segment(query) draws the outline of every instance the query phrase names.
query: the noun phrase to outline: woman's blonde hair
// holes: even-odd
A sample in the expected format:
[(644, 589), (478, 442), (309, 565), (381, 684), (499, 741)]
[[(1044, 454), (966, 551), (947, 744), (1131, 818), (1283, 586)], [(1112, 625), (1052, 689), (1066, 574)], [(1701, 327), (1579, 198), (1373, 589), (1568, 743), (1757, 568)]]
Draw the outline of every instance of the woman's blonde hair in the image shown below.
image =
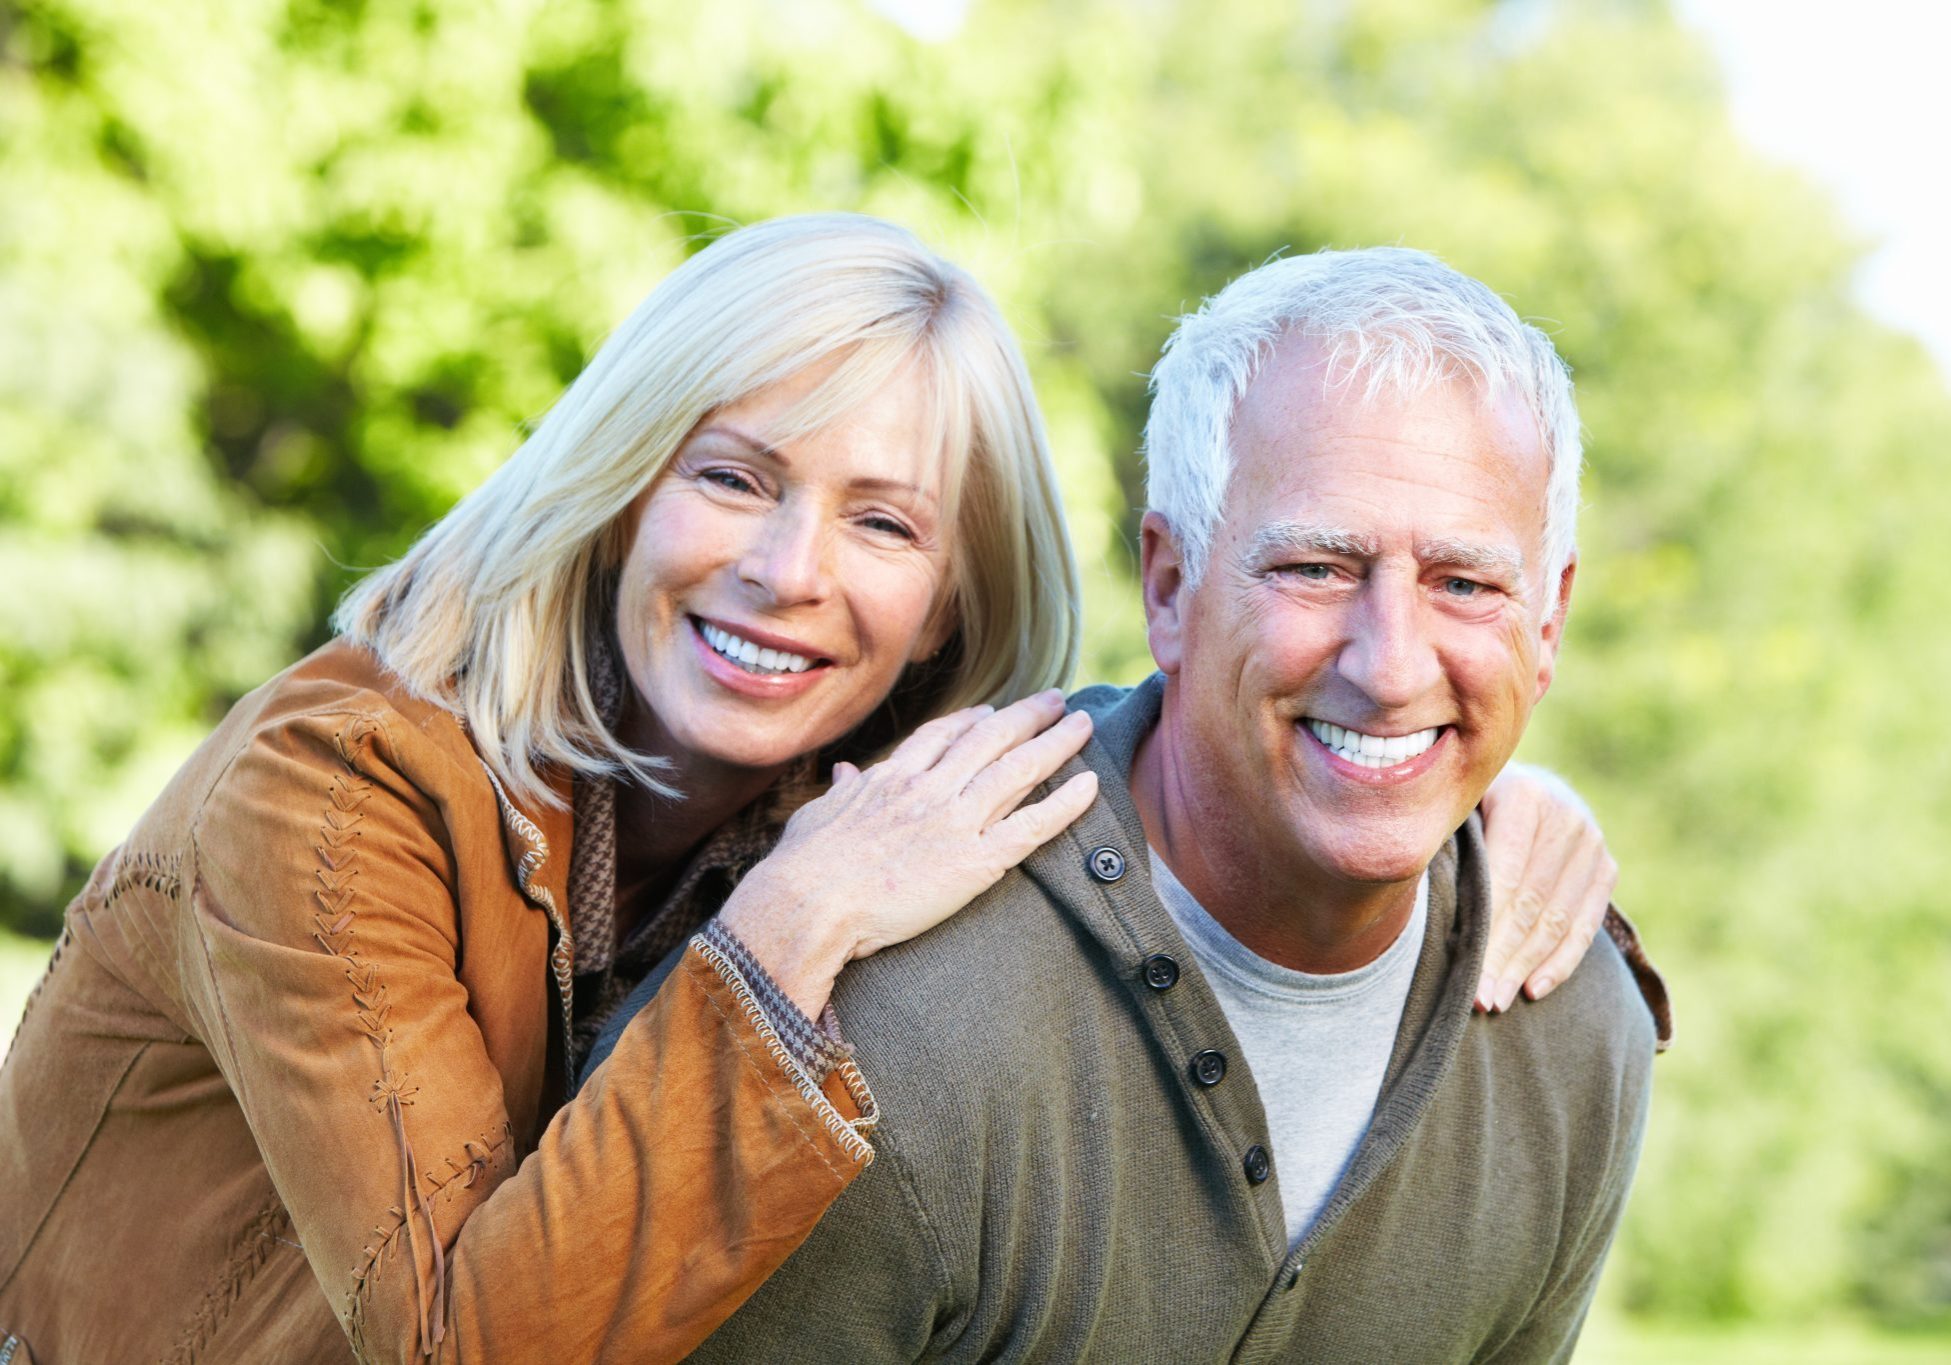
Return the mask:
[(347, 594), (333, 620), (344, 638), (369, 648), (413, 690), (463, 716), (479, 753), (513, 796), (559, 805), (541, 772), (561, 768), (581, 775), (626, 774), (663, 792), (661, 758), (628, 750), (605, 727), (591, 689), (591, 647), (611, 629), (609, 592), (626, 547), (627, 510), (706, 415), (825, 360), (832, 370), (787, 419), (786, 437), (842, 417), (900, 372), (918, 373), (929, 395), (947, 476), (950, 567), (944, 607), (955, 615), (949, 642), (931, 664), (911, 668), (888, 701), (828, 758), (870, 759), (919, 722), (972, 704), (1004, 702), (1067, 681), (1079, 651), (1079, 587), (1047, 441), (1022, 355), (994, 303), (972, 278), (892, 223), (855, 214), (779, 218), (731, 232), (684, 263), (642, 301), (509, 461), (425, 533), (402, 559), (369, 575)]

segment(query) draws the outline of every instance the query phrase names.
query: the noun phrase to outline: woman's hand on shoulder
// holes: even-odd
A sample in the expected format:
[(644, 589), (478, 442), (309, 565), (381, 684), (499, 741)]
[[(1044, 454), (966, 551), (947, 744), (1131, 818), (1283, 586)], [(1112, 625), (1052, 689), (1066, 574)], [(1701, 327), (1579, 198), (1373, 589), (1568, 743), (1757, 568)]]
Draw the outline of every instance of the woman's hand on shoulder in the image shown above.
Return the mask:
[(775, 851), (744, 877), (720, 916), (807, 1015), (817, 1017), (845, 963), (918, 935), (961, 909), (1088, 809), (1098, 793), (1095, 773), (1078, 773), (1041, 801), (1023, 805), (1024, 799), (1082, 748), (1092, 729), (1085, 712), (1065, 713), (1062, 694), (1052, 689), (995, 711), (985, 705), (927, 722), (883, 761), (865, 770), (837, 764), (831, 788), (792, 816)]
[(1482, 1011), (1509, 1009), (1521, 989), (1532, 1000), (1541, 999), (1576, 970), (1604, 919), (1620, 871), (1589, 808), (1571, 787), (1552, 772), (1513, 762), (1498, 776), (1481, 802), (1492, 891), (1492, 929), (1476, 1003)]

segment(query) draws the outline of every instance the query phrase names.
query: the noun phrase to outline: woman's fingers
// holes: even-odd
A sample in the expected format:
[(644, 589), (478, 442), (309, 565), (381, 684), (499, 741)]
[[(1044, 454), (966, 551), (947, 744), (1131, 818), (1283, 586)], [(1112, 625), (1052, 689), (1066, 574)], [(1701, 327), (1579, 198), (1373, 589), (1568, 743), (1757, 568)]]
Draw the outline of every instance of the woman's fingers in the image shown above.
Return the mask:
[(1020, 808), (991, 827), (987, 836), (1009, 867), (1013, 867), (1080, 817), (1095, 801), (1098, 791), (1098, 779), (1095, 772), (1087, 770), (1074, 775), (1043, 800)]
[(919, 727), (890, 753), (880, 766), (907, 772), (925, 771), (935, 766), (949, 749), (977, 725), (993, 715), (996, 709), (986, 703), (936, 718)]
[(978, 813), (982, 829), (1008, 815), (1035, 787), (1053, 775), (1067, 761), (1080, 751), (1091, 735), (1092, 721), (1087, 712), (1069, 712), (1054, 724), (999, 756), (975, 775), (963, 791)]
[(1590, 946), (1603, 920), (1617, 883), (1618, 866), (1602, 844), (1596, 848), (1593, 858), (1584, 866), (1582, 878), (1568, 878), (1561, 884), (1557, 900), (1573, 908), (1564, 932), (1555, 936), (1549, 931), (1551, 916), (1544, 916), (1511, 962), (1510, 972), (1524, 981), (1524, 993), (1535, 1002), (1548, 994), (1575, 969)]
[(983, 769), (1060, 719), (1065, 714), (1062, 692), (1051, 689), (1020, 700), (995, 712), (964, 731), (946, 750), (934, 765), (934, 775), (950, 786), (952, 792), (960, 792)]
[(1487, 1011), (1498, 1009), (1506, 966), (1539, 917), (1544, 902), (1529, 890), (1535, 880), (1531, 866), (1540, 838), (1541, 805), (1533, 788), (1501, 782), (1493, 787), (1484, 804), (1486, 849), (1492, 890), (1492, 927), (1476, 998), (1477, 1009)]

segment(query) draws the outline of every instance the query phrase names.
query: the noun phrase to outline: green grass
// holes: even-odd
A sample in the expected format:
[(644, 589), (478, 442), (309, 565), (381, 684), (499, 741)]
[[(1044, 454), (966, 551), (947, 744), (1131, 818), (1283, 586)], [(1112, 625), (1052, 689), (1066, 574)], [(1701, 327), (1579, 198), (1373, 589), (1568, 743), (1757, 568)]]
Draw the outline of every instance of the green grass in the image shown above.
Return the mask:
[(1951, 1336), (1894, 1333), (1850, 1323), (1799, 1324), (1755, 1323), (1732, 1325), (1674, 1326), (1594, 1313), (1576, 1353), (1576, 1365), (1942, 1365), (1951, 1360)]
[(28, 996), (40, 978), (52, 949), (52, 942), (24, 937), (0, 929), (0, 1053), (10, 1043)]

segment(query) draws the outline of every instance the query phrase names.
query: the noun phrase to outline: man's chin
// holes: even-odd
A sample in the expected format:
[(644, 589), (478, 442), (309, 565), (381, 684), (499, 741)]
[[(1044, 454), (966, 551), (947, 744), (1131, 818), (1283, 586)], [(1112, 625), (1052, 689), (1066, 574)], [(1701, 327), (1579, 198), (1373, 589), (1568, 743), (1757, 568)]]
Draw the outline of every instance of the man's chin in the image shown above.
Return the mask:
[(1332, 875), (1350, 884), (1383, 886), (1413, 881), (1421, 876), (1442, 846), (1443, 839), (1430, 840), (1427, 834), (1402, 832), (1378, 832), (1366, 836), (1356, 833), (1355, 838), (1323, 851), (1322, 866)]

